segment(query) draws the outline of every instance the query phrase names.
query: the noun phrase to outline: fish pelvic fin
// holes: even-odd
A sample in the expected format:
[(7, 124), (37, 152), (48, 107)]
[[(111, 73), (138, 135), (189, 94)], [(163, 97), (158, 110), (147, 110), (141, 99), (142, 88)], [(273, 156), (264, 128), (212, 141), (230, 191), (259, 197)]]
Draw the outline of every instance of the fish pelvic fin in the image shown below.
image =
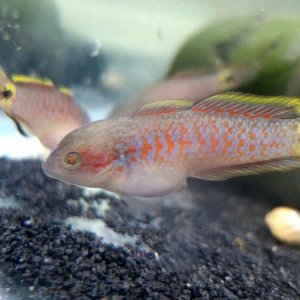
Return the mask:
[(172, 113), (190, 108), (191, 108), (194, 103), (192, 100), (186, 100), (182, 99), (184, 100), (169, 100), (157, 101), (149, 103), (143, 106), (138, 110), (134, 113), (133, 117), (137, 117), (153, 115), (159, 115), (168, 113)]
[(300, 167), (300, 156), (298, 157), (288, 157), (266, 161), (251, 163), (241, 164), (232, 166), (216, 168), (193, 173), (191, 176), (192, 177), (208, 180), (216, 181), (225, 180), (234, 177), (239, 176), (256, 175), (265, 172), (288, 171)]
[(196, 103), (191, 109), (193, 112), (209, 113), (221, 115), (227, 115), (231, 117), (257, 118), (272, 119), (292, 119), (300, 117), (300, 98), (295, 97), (273, 96), (275, 97), (253, 95), (247, 94), (229, 92), (216, 95)]
[(16, 127), (20, 134), (24, 136), (25, 137), (29, 137), (29, 136), (26, 132), (21, 123), (22, 122), (20, 122), (14, 117), (8, 113), (6, 113), (7, 116), (12, 119), (13, 122), (15, 123)]

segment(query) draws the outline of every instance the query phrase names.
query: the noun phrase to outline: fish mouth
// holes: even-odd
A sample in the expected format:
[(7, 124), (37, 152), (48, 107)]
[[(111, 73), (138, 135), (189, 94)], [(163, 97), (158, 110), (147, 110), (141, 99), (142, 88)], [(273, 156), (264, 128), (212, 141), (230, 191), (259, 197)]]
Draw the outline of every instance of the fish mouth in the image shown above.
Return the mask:
[(56, 150), (54, 150), (49, 156), (42, 164), (42, 169), (44, 173), (48, 176), (52, 178), (60, 179), (60, 175), (59, 168), (60, 159), (56, 152)]

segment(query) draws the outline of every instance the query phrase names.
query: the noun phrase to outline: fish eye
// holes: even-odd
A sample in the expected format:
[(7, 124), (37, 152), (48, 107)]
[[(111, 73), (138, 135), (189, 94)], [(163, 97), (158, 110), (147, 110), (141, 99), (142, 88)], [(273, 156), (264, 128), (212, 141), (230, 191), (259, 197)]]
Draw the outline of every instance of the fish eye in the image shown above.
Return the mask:
[(2, 92), (2, 95), (4, 99), (10, 99), (13, 95), (12, 89), (11, 91), (9, 88), (5, 87), (4, 88)]
[(80, 167), (82, 163), (82, 159), (81, 155), (77, 152), (70, 152), (66, 154), (63, 161), (64, 162), (64, 166), (69, 169), (76, 169)]

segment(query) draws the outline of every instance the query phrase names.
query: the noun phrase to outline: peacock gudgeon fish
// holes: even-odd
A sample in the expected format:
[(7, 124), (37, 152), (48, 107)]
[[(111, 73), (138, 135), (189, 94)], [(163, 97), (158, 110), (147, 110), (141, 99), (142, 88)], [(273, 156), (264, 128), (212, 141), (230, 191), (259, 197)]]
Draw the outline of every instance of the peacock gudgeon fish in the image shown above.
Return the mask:
[(216, 71), (188, 72), (177, 74), (166, 80), (158, 83), (147, 89), (137, 98), (125, 106), (119, 106), (113, 111), (112, 116), (117, 117), (130, 116), (140, 107), (148, 103), (165, 99), (184, 99), (196, 101), (202, 100), (213, 95), (238, 88), (246, 84), (252, 80), (257, 73), (258, 69), (257, 65), (247, 66), (239, 65), (237, 66), (225, 66)]
[(11, 79), (8, 78), (4, 71), (0, 68), (0, 106), (11, 119), (15, 122), (20, 133), (26, 136), (26, 133), (23, 127), (25, 125), (31, 132), (37, 136), (43, 145), (50, 149), (54, 149), (62, 139), (66, 135), (73, 130), (90, 122), (86, 113), (75, 103), (71, 90), (64, 87), (56, 88), (51, 80), (38, 78), (22, 75), (13, 75)]
[(44, 171), (50, 176), (75, 185), (103, 188), (124, 195), (140, 197), (154, 197), (168, 194), (184, 186), (188, 176), (209, 180), (221, 180), (236, 176), (254, 174), (266, 171), (284, 171), (300, 166), (300, 102), (299, 98), (277, 97), (267, 97), (233, 93), (226, 93), (217, 95), (195, 103), (189, 100), (160, 101), (145, 105), (130, 118), (113, 118), (92, 123), (75, 130), (65, 137), (43, 165)]

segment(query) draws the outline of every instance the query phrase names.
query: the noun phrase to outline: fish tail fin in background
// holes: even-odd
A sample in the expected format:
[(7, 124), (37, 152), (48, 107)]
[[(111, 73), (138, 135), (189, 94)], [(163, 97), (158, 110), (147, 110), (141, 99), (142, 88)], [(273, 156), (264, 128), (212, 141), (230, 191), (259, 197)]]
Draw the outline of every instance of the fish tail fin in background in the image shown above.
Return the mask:
[[(294, 97), (268, 97), (245, 94), (237, 93), (223, 93), (199, 102), (189, 109), (195, 112), (210, 113), (222, 115), (223, 114), (233, 117), (237, 117), (251, 119), (259, 118), (270, 121), (282, 120), (283, 127), (285, 121), (290, 121), (294, 120), (295, 124), (293, 134), (294, 145), (285, 145), (288, 149), (289, 147), (293, 150), (289, 150), (292, 154), (282, 157), (260, 161), (256, 161), (211, 169), (205, 171), (195, 172), (191, 176), (208, 180), (222, 180), (237, 176), (249, 175), (253, 175), (268, 171), (286, 171), (300, 167), (300, 98)], [(269, 145), (271, 151), (272, 144)]]

